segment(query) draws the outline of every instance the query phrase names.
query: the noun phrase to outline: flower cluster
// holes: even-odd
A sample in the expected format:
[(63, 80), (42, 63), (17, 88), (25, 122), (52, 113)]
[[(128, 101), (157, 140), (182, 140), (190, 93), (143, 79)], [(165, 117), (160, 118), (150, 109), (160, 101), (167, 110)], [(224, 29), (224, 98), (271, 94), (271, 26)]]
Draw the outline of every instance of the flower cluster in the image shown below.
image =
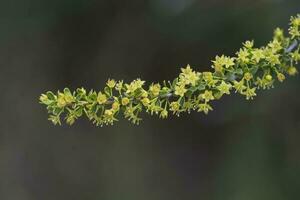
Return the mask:
[(274, 32), (274, 38), (265, 46), (260, 48), (254, 47), (254, 41), (246, 41), (241, 49), (237, 52), (235, 57), (225, 56), (226, 55), (217, 56), (212, 62), (213, 72), (196, 72), (189, 65), (181, 69), (179, 76), (172, 81), (164, 81), (161, 83), (155, 83), (145, 86), (145, 81), (138, 79), (126, 84), (122, 81), (108, 80), (103, 90), (99, 92), (92, 90), (87, 92), (84, 88), (79, 88), (72, 92), (66, 87), (62, 92), (59, 91), (55, 94), (49, 91), (41, 95), (39, 99), (42, 104), (46, 105), (50, 115), (49, 118), (54, 124), (61, 124), (61, 119), (64, 119), (67, 123), (71, 125), (80, 117), (84, 115), (90, 120), (97, 125), (111, 125), (118, 120), (118, 116), (121, 114), (133, 123), (137, 124), (141, 121), (140, 114), (144, 110), (152, 115), (157, 115), (161, 118), (165, 119), (172, 113), (178, 116), (183, 112), (190, 112), (193, 110), (207, 114), (212, 108), (211, 101), (219, 99), (224, 95), (229, 95), (233, 91), (242, 95), (248, 100), (253, 99), (256, 95), (257, 89), (268, 89), (273, 87), (276, 80), (283, 82), (288, 74), (292, 76), (298, 73), (295, 66), (300, 60), (300, 35), (299, 31), (300, 23), (300, 14), (295, 17), (291, 17), (289, 32), (289, 37), (285, 36), (283, 30), (278, 28)]

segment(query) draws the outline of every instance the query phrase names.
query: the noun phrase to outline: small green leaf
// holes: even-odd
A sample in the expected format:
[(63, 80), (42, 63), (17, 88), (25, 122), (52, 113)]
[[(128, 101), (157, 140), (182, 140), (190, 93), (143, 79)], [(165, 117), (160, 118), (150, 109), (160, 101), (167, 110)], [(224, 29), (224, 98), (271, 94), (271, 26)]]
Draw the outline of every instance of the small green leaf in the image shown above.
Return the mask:
[(52, 93), (54, 92), (48, 91), (46, 94), (49, 100), (55, 100), (56, 98), (56, 96)]

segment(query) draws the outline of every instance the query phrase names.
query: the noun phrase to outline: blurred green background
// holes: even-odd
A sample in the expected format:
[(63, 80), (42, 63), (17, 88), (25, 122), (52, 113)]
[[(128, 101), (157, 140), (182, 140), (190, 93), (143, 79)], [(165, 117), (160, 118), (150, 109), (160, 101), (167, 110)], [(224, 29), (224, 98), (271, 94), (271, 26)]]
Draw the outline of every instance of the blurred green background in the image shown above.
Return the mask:
[(260, 91), (255, 101), (247, 101), (239, 95), (226, 96), (214, 104), (215, 110), (207, 116), (198, 113), (162, 120), (146, 115), (141, 125), (135, 126), (122, 119), (112, 127), (97, 128), (85, 119), (80, 120), (73, 126), (54, 126), (48, 121), (45, 107), (38, 104), (38, 97), (43, 91), (63, 89), (66, 85), (72, 89), (83, 86), (89, 89), (101, 90), (108, 78), (122, 79), (129, 81), (138, 77), (151, 81), (171, 80), (178, 75), (180, 68), (189, 63), (198, 71), (210, 70), (210, 61), (218, 54), (233, 55), (245, 40), (255, 39), (257, 47), (263, 45), (271, 39), (274, 28), (278, 26), (287, 29), (289, 17), (300, 11), (300, 0), (148, 0), (1, 0), (0, 5), (0, 73), (1, 108), (0, 123), (0, 200), (199, 200), (300, 200), (300, 106), (299, 102), (300, 77), (292, 77), (272, 90)]

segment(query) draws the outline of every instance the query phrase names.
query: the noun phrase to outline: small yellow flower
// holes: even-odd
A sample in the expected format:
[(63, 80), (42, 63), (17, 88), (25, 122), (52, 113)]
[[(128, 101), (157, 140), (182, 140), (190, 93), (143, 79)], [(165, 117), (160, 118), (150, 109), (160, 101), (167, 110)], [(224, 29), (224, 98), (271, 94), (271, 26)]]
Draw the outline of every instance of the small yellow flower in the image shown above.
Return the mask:
[(65, 95), (63, 93), (59, 93), (58, 96), (57, 101), (57, 105), (60, 109), (61, 108), (67, 105), (67, 103), (65, 99)]
[(44, 94), (42, 94), (39, 99), (41, 103), (42, 102), (43, 103), (48, 101), (48, 96)]
[(106, 85), (110, 88), (114, 88), (116, 84), (116, 81), (113, 79), (109, 79), (106, 84), (108, 84)]
[(66, 123), (69, 125), (73, 125), (75, 123), (75, 119), (74, 116), (70, 115), (66, 117)]
[(187, 90), (184, 85), (180, 85), (178, 86), (179, 85), (175, 86), (175, 95), (177, 95), (183, 97)]
[(209, 111), (213, 110), (211, 106), (209, 104), (205, 103), (201, 104), (199, 104), (198, 107), (198, 112), (205, 112), (203, 113), (208, 114)]
[(177, 102), (173, 102), (171, 103), (170, 104), (170, 110), (174, 112), (174, 113), (179, 111), (180, 107), (180, 104)]
[(214, 69), (219, 72), (222, 71), (224, 63), (224, 55), (220, 56), (216, 56), (214, 61), (212, 61), (214, 65), (213, 66)]
[(99, 92), (97, 97), (97, 101), (100, 105), (106, 103), (107, 102), (107, 98), (105, 94), (103, 94), (100, 92)]
[(114, 102), (112, 105), (112, 110), (117, 111), (119, 110), (120, 106), (119, 102)]
[(300, 62), (300, 55), (299, 50), (297, 50), (295, 51), (291, 53), (290, 53), (292, 58), (296, 63), (297, 64), (299, 60)]
[(253, 88), (249, 88), (249, 86), (243, 94), (246, 96), (247, 101), (248, 100), (253, 99), (254, 96), (256, 96), (256, 92), (255, 94), (256, 88), (255, 87)]
[(75, 98), (70, 94), (66, 94), (68, 95), (64, 95), (66, 96), (64, 97), (67, 104), (73, 103), (75, 100)]
[(222, 81), (220, 85), (216, 87), (218, 88), (217, 89), (222, 93), (220, 94), (230, 94), (230, 90), (232, 87), (232, 86), (229, 82), (228, 84), (223, 81)]
[(126, 97), (122, 98), (121, 102), (123, 106), (125, 106), (129, 104), (130, 100)]
[(214, 79), (213, 74), (210, 72), (204, 72), (202, 73), (203, 75), (203, 79), (204, 79), (208, 86), (212, 87), (216, 86), (214, 85), (219, 81), (215, 80)]
[(189, 64), (185, 67), (187, 68), (181, 68), (182, 74), (187, 75), (193, 72), (193, 71)]
[(193, 72), (191, 73), (187, 76), (186, 77), (187, 83), (192, 85), (192, 87), (193, 85), (194, 87), (199, 79), (199, 73)]
[(148, 106), (150, 103), (150, 102), (149, 98), (143, 98), (141, 101), (144, 106)]
[(199, 80), (199, 74), (201, 73), (197, 73), (191, 69), (190, 65), (186, 65), (188, 66), (185, 68), (181, 68), (182, 73), (179, 76), (180, 80), (179, 81), (180, 83), (185, 85), (192, 84), (190, 85), (195, 86), (197, 81)]
[(255, 61), (257, 64), (260, 60), (265, 58), (264, 51), (261, 49), (256, 49), (252, 51), (252, 59), (255, 60)]
[(160, 84), (156, 83), (158, 84), (151, 85), (149, 88), (150, 93), (151, 92), (153, 96), (158, 96), (160, 92), (161, 88)]
[(283, 30), (279, 28), (276, 28), (274, 32), (274, 37), (277, 38), (282, 38), (284, 34)]
[(245, 49), (241, 49), (239, 50), (241, 51), (237, 52), (238, 60), (246, 64), (249, 63), (250, 59), (249, 60), (249, 55), (250, 55), (247, 49), (243, 48)]
[(142, 81), (139, 79), (137, 79), (133, 81), (129, 84), (127, 84), (125, 85), (127, 90), (126, 93), (129, 94), (127, 93), (132, 93), (136, 91), (137, 89), (142, 88), (142, 87), (145, 82), (146, 81)]
[(283, 48), (280, 42), (275, 38), (273, 41), (268, 44), (268, 47), (270, 47), (273, 53), (274, 51), (275, 53), (282, 49)]
[(205, 91), (203, 94), (200, 94), (200, 99), (206, 100), (205, 101), (205, 102), (209, 102), (210, 100), (214, 100), (214, 95), (213, 97), (212, 91), (206, 90)]
[(268, 81), (272, 81), (273, 77), (269, 74), (265, 76), (265, 79)]
[(206, 81), (211, 81), (213, 78), (213, 74), (210, 72), (205, 72), (201, 73), (203, 74), (203, 79)]
[(162, 110), (160, 114), (160, 118), (164, 119), (168, 117), (168, 112), (165, 108), (164, 110)]
[(120, 82), (116, 83), (116, 87), (115, 85), (116, 90), (121, 91), (123, 87), (123, 81), (118, 81)]
[(236, 92), (243, 93), (243, 92), (246, 88), (246, 86), (244, 84), (244, 80), (243, 79), (240, 81), (234, 81), (234, 87), (236, 91)]
[(299, 14), (296, 16), (291, 17), (291, 25), (296, 27), (299, 26), (300, 26), (300, 15)]
[(253, 77), (251, 73), (247, 72), (244, 74), (244, 79), (248, 81), (252, 79)]
[(110, 109), (109, 110), (105, 110), (104, 112), (104, 116), (105, 114), (108, 118), (109, 117), (113, 116), (114, 112)]
[(144, 98), (148, 97), (148, 92), (146, 90), (142, 89), (141, 92), (141, 94), (140, 94), (142, 98)]
[(289, 29), (289, 33), (292, 37), (292, 39), (297, 38), (295, 37), (300, 37), (300, 32), (298, 27), (290, 27)]
[(281, 73), (278, 73), (277, 75), (277, 79), (281, 82), (283, 82), (285, 79), (285, 75)]
[(296, 75), (298, 73), (297, 69), (293, 66), (290, 66), (287, 71), (288, 74), (292, 76)]
[(228, 68), (235, 65), (234, 60), (234, 58), (231, 58), (227, 56), (221, 55), (223, 56), (216, 56), (215, 61), (212, 61), (214, 64), (213, 68), (214, 67), (216, 71), (222, 71), (222, 67), (225, 66), (225, 68)]
[(254, 45), (254, 41), (253, 40), (251, 41), (247, 41), (244, 43), (243, 44), (246, 48), (251, 49)]
[(279, 61), (280, 55), (276, 54), (271, 54), (267, 56), (266, 59), (271, 65), (272, 66), (276, 65), (277, 63), (278, 65), (281, 64), (280, 59)]
[(234, 60), (234, 58), (226, 57), (225, 55), (225, 59), (224, 62), (225, 68), (228, 68), (235, 65)]

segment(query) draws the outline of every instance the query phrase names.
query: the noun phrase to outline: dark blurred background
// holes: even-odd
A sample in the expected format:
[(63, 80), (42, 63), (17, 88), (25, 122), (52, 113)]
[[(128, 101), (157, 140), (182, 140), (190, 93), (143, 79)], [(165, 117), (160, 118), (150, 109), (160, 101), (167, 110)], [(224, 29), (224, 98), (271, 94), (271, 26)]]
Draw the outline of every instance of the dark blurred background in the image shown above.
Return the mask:
[(300, 1), (296, 0), (148, 0), (0, 0), (0, 90), (1, 94), (0, 135), (0, 200), (185, 200), (291, 200), (300, 199), (300, 101), (300, 76), (288, 78), (283, 84), (277, 84), (275, 89), (259, 92), (255, 101), (247, 101), (239, 95), (226, 96), (214, 104), (215, 110), (206, 116), (199, 112), (163, 120), (146, 115), (141, 125), (135, 126), (122, 119), (112, 127), (95, 127), (85, 119), (80, 120), (73, 126), (54, 126), (48, 121), (45, 107), (38, 104), (38, 97), (43, 91), (63, 89), (66, 85), (72, 89), (83, 86), (88, 89), (102, 90), (107, 78), (123, 79), (129, 81), (138, 77), (151, 81), (171, 80), (178, 75), (180, 68), (189, 63), (198, 71), (210, 70), (210, 61), (218, 54), (233, 55), (246, 39), (255, 39), (257, 47), (263, 45), (271, 39), (274, 28), (278, 26), (287, 29), (289, 17), (300, 11)]

